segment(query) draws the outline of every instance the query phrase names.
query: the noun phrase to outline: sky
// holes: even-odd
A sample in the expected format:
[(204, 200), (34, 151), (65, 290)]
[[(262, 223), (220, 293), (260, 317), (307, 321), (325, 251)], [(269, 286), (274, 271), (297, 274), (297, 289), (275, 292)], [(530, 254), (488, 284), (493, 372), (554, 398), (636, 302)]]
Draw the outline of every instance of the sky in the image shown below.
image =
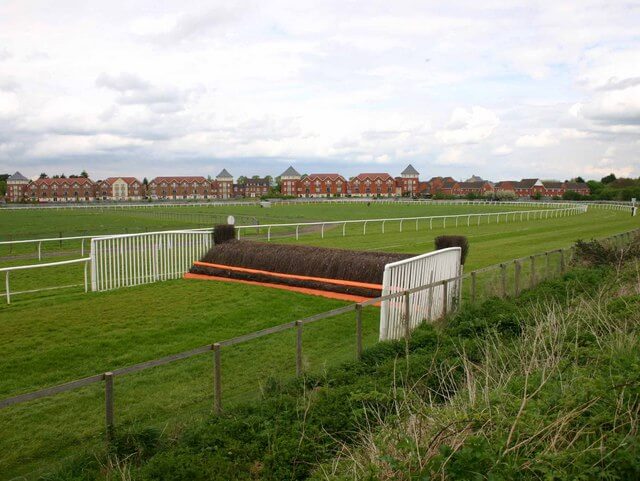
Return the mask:
[(109, 176), (216, 175), (223, 167), (237, 175), (278, 175), (291, 164), (301, 173), (338, 172), (348, 176), (363, 172), (387, 172), (396, 176), (411, 162), (424, 178), (444, 174), (463, 180), (473, 174), (495, 181), (534, 177), (563, 180), (578, 176), (598, 179), (612, 172), (619, 176), (640, 177), (640, 2), (636, 1), (392, 1), (181, 1), (0, 0), (0, 173), (19, 171), (29, 177), (87, 171), (94, 180)]

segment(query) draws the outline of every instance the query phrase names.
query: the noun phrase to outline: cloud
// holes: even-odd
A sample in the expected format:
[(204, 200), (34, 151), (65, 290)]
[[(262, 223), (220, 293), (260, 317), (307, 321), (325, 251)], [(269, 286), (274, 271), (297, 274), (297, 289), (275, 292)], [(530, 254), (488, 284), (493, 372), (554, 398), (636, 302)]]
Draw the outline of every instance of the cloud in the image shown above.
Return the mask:
[[(330, 0), (303, 4), (289, 0), (261, 3), (250, 0), (213, 6), (203, 0), (185, 0), (179, 4), (147, 0), (125, 3), (117, 2), (74, 11), (74, 22), (68, 22), (68, 8), (40, 9), (13, 0), (7, 15), (0, 15), (0, 171), (22, 170), (27, 175), (38, 175), (41, 165), (63, 165), (66, 172), (86, 167), (95, 175), (122, 175), (123, 171), (146, 177), (174, 172), (209, 174), (224, 166), (250, 174), (273, 174), (272, 168), (303, 164), (309, 171), (338, 170), (349, 176), (376, 164), (396, 175), (409, 162), (425, 175), (450, 175), (466, 179), (473, 171), (489, 179), (531, 176), (570, 178), (588, 168), (640, 169), (637, 160), (639, 126), (637, 102), (640, 73), (640, 41), (637, 36), (636, 11), (623, 1), (592, 0), (588, 3), (539, 2), (534, 5), (524, 0), (454, 5), (398, 0), (391, 11), (378, 2), (358, 3)], [(612, 165), (601, 166), (602, 158), (611, 159)], [(616, 147), (615, 154), (604, 153), (610, 145)], [(37, 51), (48, 54), (38, 60)]]
[(461, 108), (457, 108), (453, 111), (450, 119), (443, 129), (436, 133), (436, 138), (446, 144), (456, 144), (477, 143), (489, 137), (500, 122), (498, 116), (490, 110), (482, 107), (475, 106), (468, 110)]
[(518, 138), (515, 143), (516, 147), (535, 148), (540, 148), (547, 147), (559, 143), (558, 136), (549, 130), (545, 130), (539, 133), (523, 135)]
[(504, 144), (492, 150), (493, 155), (507, 155), (513, 152), (513, 149), (506, 144)]

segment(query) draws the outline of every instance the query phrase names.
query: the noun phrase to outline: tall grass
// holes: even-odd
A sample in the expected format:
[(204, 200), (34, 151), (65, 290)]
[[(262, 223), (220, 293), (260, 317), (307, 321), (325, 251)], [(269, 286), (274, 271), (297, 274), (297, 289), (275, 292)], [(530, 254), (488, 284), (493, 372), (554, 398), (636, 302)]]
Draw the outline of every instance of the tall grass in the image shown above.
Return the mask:
[(403, 384), (401, 376), (397, 377), (395, 391), (402, 390), (404, 395), (394, 397), (395, 416), (380, 417), (362, 425), (360, 442), (354, 447), (345, 443), (332, 463), (323, 464), (315, 475), (315, 479), (428, 479), (432, 480), (483, 479), (637, 479), (640, 474), (640, 446), (638, 438), (640, 418), (640, 267), (637, 261), (622, 272), (620, 284), (604, 286), (594, 294), (577, 297), (566, 304), (550, 299), (531, 305), (520, 315), (530, 321), (522, 325), (520, 336), (509, 336), (495, 328), (468, 352), (463, 342), (458, 345), (459, 355), (453, 362), (434, 363), (423, 376), (437, 379), (427, 391), (416, 385)]

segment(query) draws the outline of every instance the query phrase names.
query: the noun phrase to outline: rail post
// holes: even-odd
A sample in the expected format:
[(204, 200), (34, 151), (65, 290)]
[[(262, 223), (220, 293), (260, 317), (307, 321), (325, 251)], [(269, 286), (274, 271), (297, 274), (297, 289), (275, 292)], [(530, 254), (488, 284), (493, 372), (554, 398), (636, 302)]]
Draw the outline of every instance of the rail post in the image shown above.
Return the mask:
[(271, 238), (271, 226), (269, 226), (268, 229), (268, 240), (267, 238), (268, 242), (269, 242)]
[(546, 262), (546, 270), (544, 278), (547, 279), (550, 277), (550, 259), (549, 252), (547, 251), (545, 252)]
[(222, 396), (221, 373), (221, 347), (219, 343), (213, 343), (214, 359), (214, 371), (213, 375), (214, 379), (214, 412), (219, 415), (222, 411)]
[(106, 437), (107, 443), (110, 443), (113, 437), (114, 431), (114, 384), (113, 379), (114, 377), (112, 372), (107, 372), (104, 374), (105, 388), (105, 411), (106, 433)]
[(41, 254), (41, 244), (43, 243), (39, 242), (38, 243), (38, 260), (40, 261), (42, 257)]
[(302, 375), (303, 368), (302, 355), (302, 329), (303, 323), (299, 320), (295, 321), (296, 329), (296, 376), (299, 377)]
[(530, 282), (530, 286), (532, 289), (535, 285), (536, 278), (535, 271), (535, 257), (533, 254), (531, 257), (530, 255), (531, 263)]
[(361, 360), (362, 354), (362, 305), (356, 303), (356, 350), (357, 360)]
[(442, 281), (443, 287), (443, 301), (442, 318), (446, 317), (448, 310), (448, 281), (444, 280), (446, 281)]
[(475, 305), (476, 297), (476, 271), (472, 271), (471, 274), (471, 303)]
[(7, 304), (10, 304), (10, 290), (9, 285), (10, 287), (9, 277), (10, 271), (6, 271), (5, 274), (5, 280), (6, 296)]
[(299, 227), (301, 226), (297, 225), (296, 226), (296, 240), (299, 240)]

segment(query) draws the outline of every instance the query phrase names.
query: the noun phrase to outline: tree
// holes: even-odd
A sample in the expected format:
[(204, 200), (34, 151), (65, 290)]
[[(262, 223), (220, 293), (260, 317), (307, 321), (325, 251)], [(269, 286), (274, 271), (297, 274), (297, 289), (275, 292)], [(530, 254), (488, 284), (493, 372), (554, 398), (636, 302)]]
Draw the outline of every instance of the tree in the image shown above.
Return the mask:
[(237, 183), (240, 184), (245, 184), (247, 180), (247, 177), (245, 176), (239, 176), (237, 179)]
[(6, 194), (6, 180), (0, 180), (0, 197), (4, 197)]
[(144, 186), (148, 185), (149, 182), (147, 178), (145, 176), (143, 179), (143, 185), (146, 185)]
[(579, 183), (585, 183), (585, 179), (580, 176), (573, 178), (574, 182)]
[(616, 180), (616, 178), (615, 174), (612, 173), (602, 178), (601, 181), (604, 184), (608, 184)]
[(39, 178), (42, 179), (47, 179), (48, 177), (48, 175), (47, 174), (43, 172), (43, 173), (40, 174)]
[(262, 178), (258, 175), (255, 175), (251, 177), (253, 178), (251, 179), (255, 180), (259, 180)]
[(83, 169), (81, 173), (80, 172), (80, 177), (83, 178), (88, 178), (89, 176), (89, 175), (86, 170)]

